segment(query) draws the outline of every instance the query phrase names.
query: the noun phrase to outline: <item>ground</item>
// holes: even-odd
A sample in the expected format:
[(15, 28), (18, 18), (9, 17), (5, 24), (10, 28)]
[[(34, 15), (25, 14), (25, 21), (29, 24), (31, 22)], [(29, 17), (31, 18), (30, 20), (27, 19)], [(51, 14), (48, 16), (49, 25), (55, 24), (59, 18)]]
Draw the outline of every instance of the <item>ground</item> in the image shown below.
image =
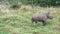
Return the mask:
[[(39, 7), (37, 6), (33, 8), (30, 6), (23, 5), (18, 9), (12, 9), (8, 8), (11, 7), (9, 5), (1, 4), (0, 7), (0, 34), (60, 34), (60, 6), (59, 8), (55, 8), (51, 7), (50, 8), (46, 7), (46, 8)], [(32, 15), (36, 13), (44, 12), (45, 11), (50, 11), (52, 15), (54, 18), (50, 20), (49, 18), (46, 22), (47, 23), (46, 26), (42, 26), (42, 24), (43, 23), (39, 22), (36, 24), (31, 22)]]

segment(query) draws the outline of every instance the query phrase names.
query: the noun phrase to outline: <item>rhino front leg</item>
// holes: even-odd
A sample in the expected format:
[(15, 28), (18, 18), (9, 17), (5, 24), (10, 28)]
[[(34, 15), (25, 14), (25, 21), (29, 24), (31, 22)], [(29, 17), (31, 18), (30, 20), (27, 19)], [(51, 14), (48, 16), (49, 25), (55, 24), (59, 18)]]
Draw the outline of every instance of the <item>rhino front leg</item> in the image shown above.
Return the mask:
[(46, 25), (46, 21), (42, 21), (44, 27)]

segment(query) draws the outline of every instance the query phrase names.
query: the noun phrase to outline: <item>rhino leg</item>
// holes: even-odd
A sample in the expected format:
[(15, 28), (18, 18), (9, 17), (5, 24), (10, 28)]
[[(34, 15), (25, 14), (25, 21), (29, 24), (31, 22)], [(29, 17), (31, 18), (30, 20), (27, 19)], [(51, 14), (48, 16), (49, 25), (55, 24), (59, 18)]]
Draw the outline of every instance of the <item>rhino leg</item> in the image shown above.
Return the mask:
[(34, 21), (35, 20), (32, 20), (32, 24)]
[(46, 21), (42, 21), (44, 27), (46, 25)]
[(37, 21), (34, 22), (37, 23)]
[(32, 18), (31, 20), (33, 24), (34, 20), (34, 19)]
[(37, 21), (32, 20), (32, 24), (33, 22), (37, 23)]

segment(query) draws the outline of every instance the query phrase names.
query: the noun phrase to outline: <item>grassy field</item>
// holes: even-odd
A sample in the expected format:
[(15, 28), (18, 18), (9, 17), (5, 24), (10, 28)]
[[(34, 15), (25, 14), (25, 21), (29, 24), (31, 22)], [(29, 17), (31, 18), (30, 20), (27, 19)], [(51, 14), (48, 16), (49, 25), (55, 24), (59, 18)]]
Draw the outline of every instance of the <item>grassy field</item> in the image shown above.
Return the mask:
[[(47, 7), (48, 8), (37, 7), (31, 8), (33, 7), (29, 6), (22, 5), (21, 8), (17, 9), (10, 9), (8, 5), (2, 4), (0, 6), (0, 34), (60, 34), (60, 6), (59, 8), (55, 8), (51, 7), (49, 8)], [(31, 19), (32, 15), (36, 13), (44, 12), (45, 11), (50, 11), (54, 18), (51, 20), (48, 19), (47, 21), (47, 25), (46, 26), (42, 26), (42, 23), (38, 22), (37, 24), (33, 23), (32, 25)]]

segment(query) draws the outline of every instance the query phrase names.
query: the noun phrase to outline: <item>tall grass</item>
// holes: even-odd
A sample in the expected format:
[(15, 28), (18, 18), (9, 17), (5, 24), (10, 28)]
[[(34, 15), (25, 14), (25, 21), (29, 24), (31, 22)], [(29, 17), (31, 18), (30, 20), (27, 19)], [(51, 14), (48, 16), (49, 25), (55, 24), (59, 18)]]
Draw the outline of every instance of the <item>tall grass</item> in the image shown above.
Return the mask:
[[(45, 8), (40, 7), (36, 6), (38, 7), (35, 6), (32, 10), (32, 7), (28, 5), (29, 6), (24, 5), (20, 6), (22, 7), (16, 10), (12, 9), (9, 9), (8, 5), (6, 5), (2, 4), (1, 6), (0, 4), (0, 11), (1, 9), (0, 14), (0, 34), (60, 34), (60, 7), (58, 8), (52, 8), (54, 7), (47, 8), (49, 7)], [(47, 25), (46, 26), (42, 26), (42, 24), (43, 23), (39, 22), (36, 24), (32, 23), (31, 20), (33, 14), (36, 13), (44, 12), (45, 11), (50, 11), (54, 18), (51, 20), (47, 20)]]

